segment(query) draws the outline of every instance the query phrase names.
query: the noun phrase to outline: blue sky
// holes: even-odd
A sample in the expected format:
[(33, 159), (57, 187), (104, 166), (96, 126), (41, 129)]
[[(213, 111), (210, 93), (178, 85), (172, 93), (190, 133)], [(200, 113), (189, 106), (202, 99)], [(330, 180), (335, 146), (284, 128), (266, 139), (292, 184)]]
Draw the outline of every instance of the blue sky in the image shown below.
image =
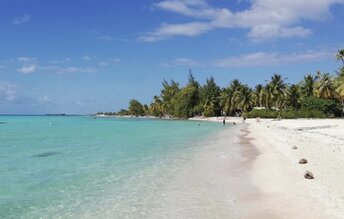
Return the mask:
[(341, 64), (334, 59), (336, 51), (344, 47), (344, 0), (316, 0), (310, 1), (290, 0), (160, 0), (131, 1), (117, 0), (1, 0), (0, 8), (0, 114), (81, 113), (91, 113), (99, 111), (115, 111), (126, 107), (129, 99), (136, 98), (142, 102), (149, 104), (153, 95), (160, 94), (162, 79), (174, 79), (184, 85), (190, 68), (196, 79), (203, 83), (207, 77), (214, 76), (217, 83), (224, 88), (232, 79), (239, 79), (251, 86), (262, 83), (274, 73), (279, 73), (288, 78), (288, 83), (294, 83), (302, 79), (304, 74), (313, 73), (318, 70), (333, 73)]

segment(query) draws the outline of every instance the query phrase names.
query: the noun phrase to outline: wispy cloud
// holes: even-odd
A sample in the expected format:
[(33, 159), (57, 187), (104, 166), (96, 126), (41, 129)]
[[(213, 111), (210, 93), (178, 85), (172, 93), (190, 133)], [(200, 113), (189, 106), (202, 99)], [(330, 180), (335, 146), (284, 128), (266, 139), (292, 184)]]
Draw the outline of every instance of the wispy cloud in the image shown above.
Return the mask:
[(21, 56), (23, 57), (18, 57), (17, 60), (19, 62), (27, 63), (32, 62), (36, 60), (36, 58)]
[(2, 81), (0, 81), (0, 101), (13, 101), (15, 99), (17, 91), (16, 90), (16, 86), (8, 82)]
[(99, 62), (99, 66), (104, 67), (108, 65), (108, 63), (106, 62)]
[(17, 71), (23, 74), (27, 74), (34, 73), (36, 70), (36, 65), (34, 64), (25, 64), (25, 65), (17, 69)]
[(97, 36), (96, 39), (102, 41), (116, 41), (126, 42), (130, 41), (126, 38), (118, 38), (107, 35), (99, 35), (101, 36)]
[(110, 63), (117, 64), (121, 62), (121, 59), (117, 58), (110, 58), (109, 61)]
[(239, 56), (233, 56), (215, 60), (210, 62), (211, 66), (223, 68), (228, 68), (251, 67), (259, 67), (278, 66), (283, 65), (304, 63), (314, 61), (325, 59), (333, 57), (333, 54), (329, 52), (318, 52), (311, 51), (303, 53), (297, 53), (285, 54), (273, 53), (259, 52), (246, 54)]
[(27, 14), (26, 14), (21, 17), (17, 17), (13, 19), (13, 24), (15, 25), (19, 25), (30, 21), (31, 19), (31, 17)]
[(238, 68), (261, 67), (281, 66), (286, 65), (301, 64), (316, 61), (333, 58), (333, 53), (324, 51), (307, 51), (302, 53), (291, 53), (287, 54), (263, 52), (257, 52), (239, 55), (240, 56), (232, 56), (211, 60), (199, 60), (188, 58), (177, 58), (171, 61), (166, 62), (161, 65), (167, 67), (181, 66), (192, 67), (205, 67), (207, 66), (217, 68)]
[(91, 59), (91, 57), (87, 55), (83, 55), (85, 56), (82, 56), (82, 59), (86, 61), (90, 61)]
[(311, 29), (301, 25), (303, 20), (316, 21), (322, 20), (330, 15), (330, 7), (336, 4), (343, 4), (344, 0), (318, 0), (311, 3), (306, 1), (292, 0), (287, 1), (281, 0), (272, 1), (268, 0), (252, 0), (249, 8), (241, 11), (233, 11), (228, 8), (221, 8), (210, 6), (206, 0), (165, 0), (153, 5), (154, 8), (179, 14), (195, 20), (187, 23), (171, 24), (163, 23), (160, 27), (153, 31), (141, 35), (138, 39), (139, 41), (150, 42), (167, 39), (177, 36), (197, 36), (212, 30), (222, 28), (242, 28), (248, 30), (248, 37), (256, 41), (276, 38), (297, 37), (306, 37), (312, 33)]
[(190, 66), (188, 67), (202, 66), (202, 64), (198, 61), (193, 59), (187, 58), (177, 58), (173, 60), (166, 63), (161, 64), (165, 67), (182, 66)]
[(57, 71), (58, 74), (63, 74), (80, 73), (96, 73), (97, 71), (97, 69), (96, 68), (86, 67), (64, 67), (62, 68), (58, 68)]

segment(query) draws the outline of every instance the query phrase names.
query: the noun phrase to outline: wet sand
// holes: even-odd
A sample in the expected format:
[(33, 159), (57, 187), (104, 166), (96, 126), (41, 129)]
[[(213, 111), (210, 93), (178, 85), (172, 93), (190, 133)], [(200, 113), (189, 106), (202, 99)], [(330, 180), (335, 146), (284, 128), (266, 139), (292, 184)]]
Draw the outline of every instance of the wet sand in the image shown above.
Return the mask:
[[(257, 218), (327, 218), (342, 218), (341, 214), (336, 214), (333, 208), (329, 207), (326, 203), (324, 198), (317, 196), (315, 188), (318, 180), (308, 180), (303, 177), (303, 172), (299, 170), (298, 157), (293, 160), (295, 164), (291, 165), (289, 159), (280, 150), (277, 144), (283, 144), (277, 140), (286, 136), (279, 136), (279, 132), (270, 132), (270, 128), (261, 129), (255, 120), (248, 120), (246, 124), (238, 123), (235, 127), (234, 136), (227, 132), (228, 138), (225, 132), (221, 133), (217, 142), (213, 142), (209, 148), (197, 155), (202, 160), (203, 164), (199, 162), (193, 162), (194, 166), (192, 169), (196, 170), (202, 168), (201, 172), (193, 172), (188, 174), (194, 177), (198, 176), (198, 182), (203, 182), (211, 186), (203, 188), (211, 193), (217, 190), (218, 205), (223, 205), (222, 211), (214, 207), (212, 213), (204, 217), (197, 215), (197, 218), (246, 218), (250, 219)], [(221, 151), (222, 155), (215, 157), (216, 151)], [(287, 150), (291, 151), (292, 143), (289, 144)], [(307, 165), (300, 168), (307, 168)], [(271, 141), (271, 139), (276, 139), (276, 141)], [(232, 157), (227, 155), (232, 153)], [(206, 173), (208, 178), (205, 177)]]

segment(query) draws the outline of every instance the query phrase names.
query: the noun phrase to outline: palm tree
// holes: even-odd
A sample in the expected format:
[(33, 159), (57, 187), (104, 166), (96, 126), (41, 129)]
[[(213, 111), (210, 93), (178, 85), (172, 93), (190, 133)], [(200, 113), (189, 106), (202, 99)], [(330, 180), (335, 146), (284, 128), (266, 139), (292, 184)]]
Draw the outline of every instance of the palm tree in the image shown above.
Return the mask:
[(338, 75), (335, 80), (335, 84), (336, 90), (335, 90), (340, 101), (342, 105), (343, 109), (342, 110), (344, 114), (344, 69), (340, 72), (338, 72)]
[(272, 100), (273, 90), (271, 85), (269, 84), (268, 84), (264, 87), (263, 88), (261, 92), (261, 95), (260, 100), (263, 106), (267, 108), (271, 108), (272, 104)]
[(179, 84), (173, 80), (170, 81), (170, 83), (165, 80), (163, 80), (162, 86), (163, 84), (163, 88), (161, 91), (161, 95), (162, 101), (167, 114), (171, 115), (173, 110), (173, 106), (172, 102), (173, 100), (180, 91)]
[(223, 89), (221, 93), (219, 98), (220, 100), (220, 106), (222, 107), (223, 113), (225, 116), (229, 114), (231, 110), (232, 106), (231, 106), (233, 94), (232, 94), (231, 90), (227, 89)]
[(341, 60), (344, 65), (344, 49), (342, 49), (338, 50), (338, 53), (336, 54), (336, 58), (337, 60)]
[(214, 96), (208, 96), (206, 99), (205, 104), (204, 102), (203, 110), (204, 116), (214, 116), (214, 112), (216, 107), (217, 101), (216, 97)]
[(310, 97), (314, 95), (314, 89), (317, 78), (316, 76), (312, 76), (311, 74), (307, 74), (304, 78), (302, 82), (301, 83), (301, 94), (305, 97)]
[(272, 89), (272, 100), (275, 106), (276, 107), (280, 110), (282, 110), (285, 101), (286, 93), (287, 95), (286, 88), (286, 84), (282, 78), (281, 75), (278, 74), (274, 74), (271, 78), (270, 85)]
[(252, 100), (252, 90), (247, 86), (243, 86), (239, 91), (237, 97), (236, 95), (238, 106), (241, 110), (243, 112), (247, 112), (252, 106), (253, 101)]
[(287, 99), (288, 105), (296, 109), (298, 109), (300, 106), (299, 100), (300, 98), (300, 94), (299, 87), (297, 85), (293, 84), (294, 85), (291, 85), (288, 91), (288, 95)]
[(260, 107), (262, 106), (261, 95), (262, 97), (263, 86), (262, 84), (258, 84), (257, 86), (256, 84), (254, 91), (252, 95), (253, 95), (252, 99), (253, 97), (254, 106)]
[(163, 103), (158, 96), (154, 96), (153, 98), (153, 102), (150, 105), (150, 109), (149, 109), (152, 115), (156, 116), (161, 117), (165, 114), (165, 111)]
[(320, 77), (320, 78), (316, 85), (316, 93), (317, 97), (327, 99), (335, 99), (336, 95), (335, 89), (332, 78), (331, 77), (328, 73), (321, 74), (319, 71), (318, 74)]
[(226, 115), (230, 114), (232, 112), (236, 109), (237, 109), (238, 104), (236, 96), (237, 97), (238, 95), (240, 90), (243, 86), (239, 80), (236, 79), (232, 81), (228, 87), (221, 92), (220, 99), (220, 104), (222, 108)]

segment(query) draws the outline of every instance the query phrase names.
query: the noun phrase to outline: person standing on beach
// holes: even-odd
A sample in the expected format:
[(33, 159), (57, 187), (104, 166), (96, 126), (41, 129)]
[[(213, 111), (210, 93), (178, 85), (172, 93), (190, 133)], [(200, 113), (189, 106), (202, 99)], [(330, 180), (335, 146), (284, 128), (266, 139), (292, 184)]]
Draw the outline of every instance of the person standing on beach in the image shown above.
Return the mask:
[(226, 121), (225, 123), (225, 119), (223, 119), (223, 125), (225, 125)]

